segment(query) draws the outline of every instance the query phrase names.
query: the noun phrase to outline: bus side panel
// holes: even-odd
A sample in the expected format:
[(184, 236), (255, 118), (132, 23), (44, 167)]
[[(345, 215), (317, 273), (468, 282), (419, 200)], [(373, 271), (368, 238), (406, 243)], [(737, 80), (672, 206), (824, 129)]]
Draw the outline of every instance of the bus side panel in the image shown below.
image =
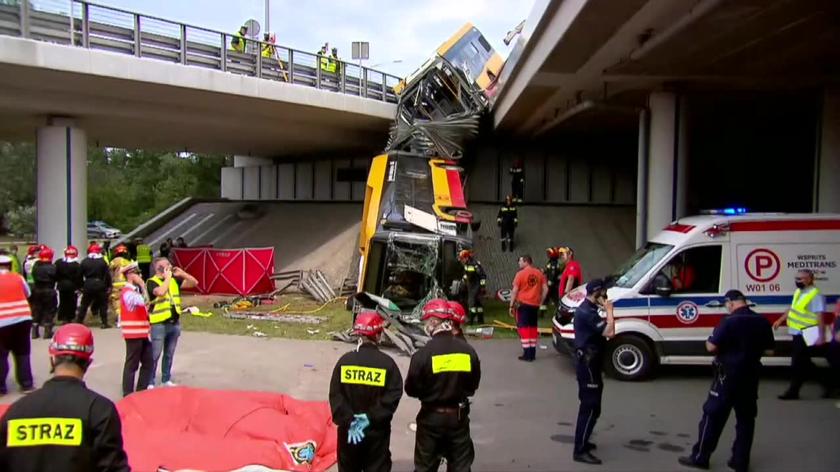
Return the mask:
[(368, 253), (371, 241), (376, 231), (381, 212), (380, 208), (383, 189), (385, 184), (386, 171), (388, 162), (388, 155), (384, 154), (375, 157), (372, 161), (367, 180), (362, 218), (360, 228), (359, 248), (363, 263), (359, 275), (357, 287), (364, 287), (365, 273), (370, 260)]

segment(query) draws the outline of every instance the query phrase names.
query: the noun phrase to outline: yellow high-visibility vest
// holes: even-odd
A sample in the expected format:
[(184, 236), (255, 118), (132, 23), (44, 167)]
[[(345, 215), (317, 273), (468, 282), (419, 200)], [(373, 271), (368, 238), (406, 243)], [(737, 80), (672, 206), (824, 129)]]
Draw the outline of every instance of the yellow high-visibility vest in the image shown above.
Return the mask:
[(152, 263), (152, 249), (149, 245), (145, 244), (141, 244), (136, 247), (137, 255), (137, 263)]
[[(181, 314), (181, 299), (179, 287), (175, 279), (171, 278), (169, 282), (169, 286), (167, 292), (164, 296), (157, 297), (153, 300), (154, 304), (153, 310), (150, 314), (150, 323), (154, 324), (164, 322), (172, 317), (171, 308), (174, 306), (176, 313)], [(155, 283), (158, 287), (163, 286), (164, 281), (159, 276), (155, 276), (148, 279)]]
[(235, 32), (235, 38), (231, 38), (231, 45), (232, 49), (238, 52), (243, 53), (245, 52), (246, 44), (246, 40), (244, 36), (239, 32)]
[(787, 322), (788, 327), (800, 331), (808, 327), (818, 325), (821, 314), (814, 313), (808, 310), (808, 307), (811, 302), (820, 292), (815, 286), (812, 290), (803, 296), (801, 288), (796, 290), (793, 297), (792, 308), (788, 313)]

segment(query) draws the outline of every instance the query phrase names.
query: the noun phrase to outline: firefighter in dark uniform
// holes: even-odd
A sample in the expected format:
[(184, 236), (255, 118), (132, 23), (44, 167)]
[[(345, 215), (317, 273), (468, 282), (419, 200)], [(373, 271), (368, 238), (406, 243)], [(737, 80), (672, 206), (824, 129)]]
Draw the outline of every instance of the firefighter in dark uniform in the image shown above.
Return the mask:
[(523, 203), (524, 192), (525, 176), (523, 163), (521, 159), (516, 159), (509, 169), (509, 173), (511, 176), (511, 190), (513, 203)]
[(707, 399), (703, 407), (703, 415), (699, 425), (699, 437), (689, 456), (679, 458), (679, 463), (692, 468), (708, 469), (710, 457), (715, 448), (732, 409), (736, 416), (736, 433), (731, 457), (726, 465), (737, 472), (748, 470), (757, 412), (757, 397), (761, 364), (760, 360), (763, 355), (771, 355), (774, 344), (773, 330), (769, 321), (749, 308), (745, 296), (739, 290), (729, 290), (724, 297), (726, 309), (730, 314), (719, 323), (706, 343), (707, 350), (715, 355), (715, 373)]
[[(596, 279), (589, 282), (586, 287), (587, 296), (575, 311), (573, 320), (576, 376), (578, 382), (580, 406), (577, 419), (573, 457), (573, 461), (591, 464), (601, 464), (601, 460), (591, 453), (597, 447), (589, 440), (601, 411), (601, 403), (603, 391), (602, 364), (607, 339), (615, 335), (615, 323), (612, 303), (606, 299), (606, 288), (602, 280)], [(599, 306), (606, 311), (606, 320), (599, 315)]]
[(52, 337), (53, 322), (57, 313), (58, 305), (56, 286), (56, 268), (53, 263), (54, 251), (50, 248), (44, 245), (39, 254), (39, 259), (32, 267), (33, 286), (31, 300), (33, 315), (33, 322), (31, 332), (32, 340), (39, 337), (40, 326), (44, 327), (43, 339), (48, 339)]
[(516, 206), (513, 201), (511, 196), (507, 196), (504, 203), (499, 210), (497, 216), (497, 223), (500, 228), (501, 247), (503, 252), (507, 250), (513, 253), (514, 245), (514, 235), (516, 227), (518, 224), (518, 214)]
[[(558, 289), (559, 281), (565, 265), (560, 259), (560, 253), (559, 248), (554, 247), (550, 247), (546, 249), (548, 260), (543, 271), (546, 278), (549, 289), (546, 301), (547, 305), (550, 301), (555, 307), (559, 307), (559, 294)], [(541, 315), (546, 311), (547, 307), (541, 307)]]
[(406, 395), (420, 399), (421, 407), (416, 419), (417, 426), (414, 459), (416, 472), (437, 472), (442, 457), (447, 460), (447, 472), (466, 472), (470, 470), (475, 454), (470, 432), (469, 417), (469, 397), (473, 396), (478, 388), (481, 376), (479, 359), (476, 353), (468, 343), (453, 336), (452, 329), (451, 311), (446, 300), (432, 299), (424, 306), (422, 319), (425, 323), (425, 331), (433, 338), (412, 356), (405, 386)]
[(75, 322), (83, 323), (90, 307), (95, 315), (99, 315), (103, 327), (107, 327), (108, 297), (111, 287), (110, 269), (103, 256), (103, 250), (98, 244), (91, 244), (88, 250), (88, 256), (81, 262), (81, 269), (83, 280), (82, 296)]
[(332, 374), (329, 397), (333, 420), (338, 427), (338, 466), (340, 472), (390, 471), (392, 466), (390, 448), (391, 421), (402, 396), (403, 380), (397, 365), (391, 357), (379, 350), (377, 346), (386, 323), (375, 310), (363, 310), (355, 319), (353, 330), (359, 337), (359, 344), (356, 350), (344, 354), (337, 363)]
[(466, 297), (464, 305), (467, 307), (469, 314), (469, 324), (484, 323), (484, 310), (481, 298), (486, 287), (486, 274), (482, 266), (475, 258), (474, 253), (470, 250), (466, 249), (459, 252), (459, 260), (463, 265), (464, 273), (463, 278), (462, 295)]
[(120, 418), (114, 405), (110, 400), (88, 389), (82, 380), (91, 362), (94, 346), (92, 333), (86, 326), (68, 323), (57, 330), (49, 348), (53, 377), (38, 390), (20, 399), (11, 406), (0, 421), (0, 470), (17, 472), (40, 471), (82, 472), (95, 471), (117, 472), (130, 470), (123, 446)]

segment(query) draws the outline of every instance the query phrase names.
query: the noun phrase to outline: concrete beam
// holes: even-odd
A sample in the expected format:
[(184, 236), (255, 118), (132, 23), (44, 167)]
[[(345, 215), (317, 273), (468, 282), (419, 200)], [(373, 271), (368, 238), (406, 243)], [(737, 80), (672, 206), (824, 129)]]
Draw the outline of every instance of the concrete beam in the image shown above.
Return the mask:
[(814, 210), (818, 212), (835, 213), (840, 213), (840, 164), (840, 89), (831, 89), (825, 91), (823, 95), (822, 110), (818, 133), (820, 139), (817, 145), (817, 160), (815, 167), (815, 195)]

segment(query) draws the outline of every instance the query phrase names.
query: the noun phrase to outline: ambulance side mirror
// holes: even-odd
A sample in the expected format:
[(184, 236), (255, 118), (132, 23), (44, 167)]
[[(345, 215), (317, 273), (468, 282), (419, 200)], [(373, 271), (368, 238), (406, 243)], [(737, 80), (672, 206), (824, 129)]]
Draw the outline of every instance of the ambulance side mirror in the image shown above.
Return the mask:
[(660, 297), (667, 298), (671, 296), (673, 289), (672, 283), (668, 277), (661, 273), (655, 276), (653, 283), (654, 288), (654, 292)]

